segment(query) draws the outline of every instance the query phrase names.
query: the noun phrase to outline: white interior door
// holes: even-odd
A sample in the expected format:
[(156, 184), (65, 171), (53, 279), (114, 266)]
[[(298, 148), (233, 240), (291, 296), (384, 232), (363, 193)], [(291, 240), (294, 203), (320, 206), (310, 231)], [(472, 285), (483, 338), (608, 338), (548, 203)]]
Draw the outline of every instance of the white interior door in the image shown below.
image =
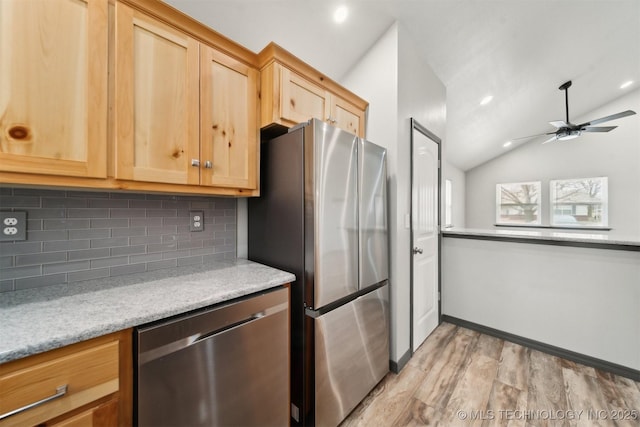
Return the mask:
[(438, 242), (439, 230), (438, 218), (439, 200), (439, 173), (438, 169), (439, 157), (438, 150), (439, 146), (437, 138), (415, 123), (412, 129), (412, 223), (412, 329), (412, 351), (416, 350), (426, 338), (438, 325), (439, 317), (438, 285), (439, 269), (439, 246)]

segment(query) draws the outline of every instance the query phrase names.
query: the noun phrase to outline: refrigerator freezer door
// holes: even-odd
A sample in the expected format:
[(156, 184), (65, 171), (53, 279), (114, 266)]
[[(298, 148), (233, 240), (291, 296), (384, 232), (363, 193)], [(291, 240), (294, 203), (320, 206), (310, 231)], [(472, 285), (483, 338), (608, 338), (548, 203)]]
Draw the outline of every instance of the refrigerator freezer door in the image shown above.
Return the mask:
[(359, 238), (360, 276), (360, 288), (362, 289), (388, 279), (388, 252), (386, 185), (387, 174), (386, 167), (386, 149), (365, 140), (359, 140), (359, 167), (358, 165), (360, 187), (359, 192), (359, 214), (360, 234)]
[(313, 283), (313, 301), (307, 300), (307, 306), (316, 309), (356, 292), (358, 287), (357, 182), (357, 137), (320, 121), (314, 120), (310, 128), (313, 132), (313, 142), (305, 140), (305, 168), (306, 172), (305, 205), (314, 220), (305, 220), (306, 275), (308, 279), (307, 284)]
[(387, 373), (389, 364), (389, 315), (388, 284), (315, 319), (315, 426), (337, 426)]

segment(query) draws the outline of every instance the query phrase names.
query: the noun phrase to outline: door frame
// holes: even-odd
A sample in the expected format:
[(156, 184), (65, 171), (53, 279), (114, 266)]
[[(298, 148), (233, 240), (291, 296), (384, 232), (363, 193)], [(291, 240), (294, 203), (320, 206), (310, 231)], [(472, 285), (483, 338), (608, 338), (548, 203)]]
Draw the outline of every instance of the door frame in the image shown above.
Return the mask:
[(437, 210), (438, 256), (438, 324), (442, 323), (441, 296), (441, 282), (442, 260), (441, 254), (442, 245), (441, 222), (441, 200), (442, 196), (441, 185), (442, 178), (441, 173), (441, 158), (442, 140), (412, 117), (410, 120), (410, 180), (409, 192), (410, 208), (409, 214), (410, 234), (410, 245), (408, 249), (410, 256), (410, 349), (411, 355), (413, 355), (414, 315), (414, 259), (412, 250), (414, 246), (413, 229), (413, 182), (414, 160), (413, 154), (414, 146), (414, 131), (419, 132), (437, 144), (438, 148), (438, 187)]

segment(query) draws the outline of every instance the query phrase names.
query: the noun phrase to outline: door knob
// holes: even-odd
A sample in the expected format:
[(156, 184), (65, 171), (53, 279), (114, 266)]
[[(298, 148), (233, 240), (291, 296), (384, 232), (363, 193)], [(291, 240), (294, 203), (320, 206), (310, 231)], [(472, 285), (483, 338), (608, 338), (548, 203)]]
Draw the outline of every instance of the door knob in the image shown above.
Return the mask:
[(414, 247), (413, 249), (413, 253), (416, 254), (421, 254), (423, 253), (423, 249), (418, 247)]

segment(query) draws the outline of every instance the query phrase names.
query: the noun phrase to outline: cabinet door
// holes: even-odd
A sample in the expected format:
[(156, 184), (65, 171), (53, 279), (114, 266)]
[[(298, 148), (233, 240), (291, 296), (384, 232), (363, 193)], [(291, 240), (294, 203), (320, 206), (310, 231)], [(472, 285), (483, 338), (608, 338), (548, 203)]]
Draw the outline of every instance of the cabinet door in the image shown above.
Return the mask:
[(0, 170), (74, 176), (106, 177), (107, 105), (107, 61), (108, 19), (107, 0), (55, 0), (39, 1), (1, 0), (0, 5)]
[(207, 46), (201, 45), (201, 174), (200, 181), (202, 185), (253, 189), (257, 188), (258, 154), (258, 130), (257, 91), (258, 71), (226, 55)]
[(324, 121), (329, 117), (330, 111), (330, 106), (327, 97), (327, 92), (322, 88), (317, 86), (284, 67), (281, 67), (281, 118), (294, 124), (307, 121), (312, 118), (316, 118)]
[(102, 404), (98, 405), (69, 418), (51, 424), (52, 427), (81, 427), (104, 426), (118, 426), (118, 401), (116, 398)]
[(116, 28), (115, 135), (115, 178), (128, 180), (183, 184), (199, 184), (199, 168), (191, 166), (191, 159), (199, 159), (199, 91), (198, 42), (179, 31), (125, 5), (116, 3)]
[(337, 127), (364, 138), (364, 123), (365, 121), (364, 112), (348, 102), (336, 96), (332, 96), (331, 111), (331, 122)]

